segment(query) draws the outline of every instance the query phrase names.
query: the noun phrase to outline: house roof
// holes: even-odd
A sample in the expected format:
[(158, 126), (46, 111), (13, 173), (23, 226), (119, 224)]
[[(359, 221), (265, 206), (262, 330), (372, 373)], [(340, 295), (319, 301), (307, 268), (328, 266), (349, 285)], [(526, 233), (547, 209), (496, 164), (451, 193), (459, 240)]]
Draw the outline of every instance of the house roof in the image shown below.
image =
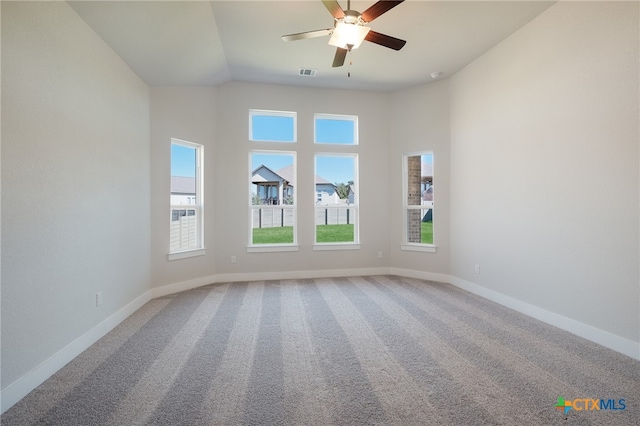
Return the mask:
[(194, 177), (175, 176), (171, 176), (171, 193), (178, 194), (195, 194), (196, 190), (196, 182)]

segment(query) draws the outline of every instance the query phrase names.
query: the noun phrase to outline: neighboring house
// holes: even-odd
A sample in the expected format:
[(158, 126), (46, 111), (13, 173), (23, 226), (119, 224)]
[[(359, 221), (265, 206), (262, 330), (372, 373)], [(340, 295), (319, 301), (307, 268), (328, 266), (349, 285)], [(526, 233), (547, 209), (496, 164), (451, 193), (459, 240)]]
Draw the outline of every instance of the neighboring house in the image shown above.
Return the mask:
[(196, 183), (194, 177), (171, 176), (171, 197), (170, 202), (172, 206), (183, 205), (191, 205), (196, 203)]
[[(286, 204), (288, 199), (292, 199), (293, 195), (293, 189), (295, 185), (295, 179), (292, 165), (274, 171), (266, 166), (261, 165), (252, 172), (252, 184), (256, 185), (256, 189), (253, 193), (259, 200), (259, 204), (271, 204), (273, 205)], [(353, 191), (351, 186), (348, 201), (341, 201), (338, 195), (335, 185), (320, 176), (316, 175), (315, 179), (317, 199), (316, 200), (316, 205), (336, 205), (348, 202), (353, 204)]]
[(257, 185), (254, 194), (259, 200), (254, 200), (253, 204), (262, 204), (275, 205), (286, 204), (288, 199), (292, 199), (293, 195), (293, 184), (285, 169), (293, 168), (292, 166), (282, 169), (275, 172), (266, 166), (262, 164), (252, 172), (252, 184)]

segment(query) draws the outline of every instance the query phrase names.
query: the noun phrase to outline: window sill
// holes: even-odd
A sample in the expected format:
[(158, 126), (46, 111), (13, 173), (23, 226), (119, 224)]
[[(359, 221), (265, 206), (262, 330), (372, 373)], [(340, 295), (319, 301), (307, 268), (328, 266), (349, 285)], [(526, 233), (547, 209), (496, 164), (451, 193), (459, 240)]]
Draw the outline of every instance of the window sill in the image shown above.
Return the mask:
[(437, 250), (437, 246), (433, 245), (423, 244), (413, 244), (407, 243), (401, 245), (401, 250), (405, 251), (409, 251), (426, 252), (435, 253)]
[(202, 256), (206, 254), (206, 249), (196, 249), (192, 250), (169, 253), (167, 256), (169, 261), (176, 260), (193, 257)]
[(292, 252), (299, 251), (299, 245), (262, 245), (260, 246), (247, 246), (247, 253), (275, 252)]
[(337, 244), (335, 243), (329, 243), (325, 244), (316, 244), (312, 247), (314, 251), (323, 251), (344, 250), (358, 250), (361, 248), (360, 244), (350, 243)]

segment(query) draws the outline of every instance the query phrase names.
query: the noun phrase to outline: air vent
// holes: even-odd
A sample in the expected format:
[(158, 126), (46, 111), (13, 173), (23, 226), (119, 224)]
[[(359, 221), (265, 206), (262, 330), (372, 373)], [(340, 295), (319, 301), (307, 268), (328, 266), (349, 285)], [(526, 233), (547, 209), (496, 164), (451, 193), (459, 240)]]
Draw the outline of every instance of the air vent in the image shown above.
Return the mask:
[(314, 69), (300, 68), (299, 73), (300, 77), (301, 76), (315, 77), (318, 70)]

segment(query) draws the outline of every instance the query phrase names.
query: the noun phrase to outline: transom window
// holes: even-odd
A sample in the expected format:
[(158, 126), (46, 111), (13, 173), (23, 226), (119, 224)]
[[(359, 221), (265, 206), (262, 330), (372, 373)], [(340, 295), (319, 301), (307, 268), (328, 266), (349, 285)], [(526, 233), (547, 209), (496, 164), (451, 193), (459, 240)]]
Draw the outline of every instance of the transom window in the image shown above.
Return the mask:
[(358, 145), (358, 129), (357, 116), (322, 114), (315, 114), (314, 119), (314, 140), (316, 144), (329, 144), (354, 145)]
[(259, 110), (249, 110), (249, 139), (252, 141), (277, 142), (282, 142), (291, 143), (296, 142), (297, 126), (295, 112)]

